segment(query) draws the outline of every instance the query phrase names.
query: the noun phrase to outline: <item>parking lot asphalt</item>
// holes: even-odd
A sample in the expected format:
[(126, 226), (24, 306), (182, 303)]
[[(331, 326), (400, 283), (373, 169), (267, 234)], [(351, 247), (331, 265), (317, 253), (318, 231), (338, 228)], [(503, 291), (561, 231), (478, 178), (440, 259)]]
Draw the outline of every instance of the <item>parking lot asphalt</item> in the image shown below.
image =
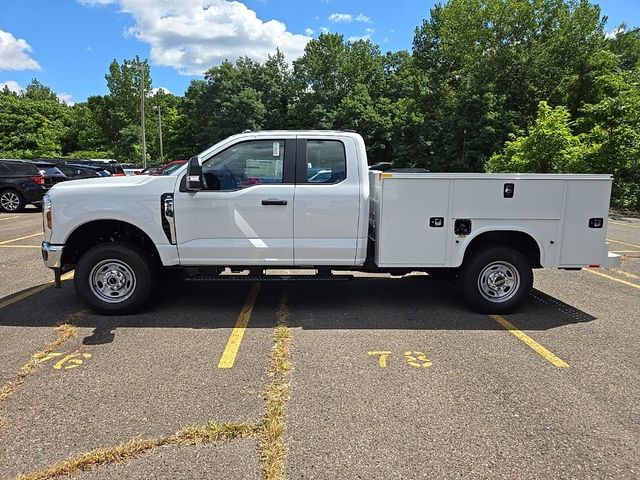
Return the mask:
[[(35, 473), (31, 478), (51, 478), (69, 472), (82, 479), (123, 478), (278, 478), (277, 460), (282, 457), (287, 478), (567, 478), (628, 479), (640, 477), (640, 358), (637, 345), (640, 298), (640, 219), (612, 215), (608, 232), (610, 247), (625, 257), (617, 269), (568, 272), (548, 269), (535, 271), (535, 289), (529, 302), (518, 313), (495, 317), (469, 312), (454, 289), (427, 275), (359, 277), (350, 282), (237, 284), (191, 284), (167, 279), (150, 307), (136, 316), (102, 317), (89, 312), (75, 297), (71, 279), (59, 291), (51, 287), (52, 273), (42, 266), (39, 249), (43, 221), (36, 211), (14, 215), (0, 214), (0, 450), (0, 479)], [(292, 337), (287, 353), (275, 324), (285, 322)], [(268, 432), (283, 440), (283, 455), (271, 453)], [(293, 372), (274, 375), (280, 357), (292, 363)], [(277, 392), (283, 392), (284, 416), (278, 416)], [(184, 429), (196, 425), (200, 433)]]

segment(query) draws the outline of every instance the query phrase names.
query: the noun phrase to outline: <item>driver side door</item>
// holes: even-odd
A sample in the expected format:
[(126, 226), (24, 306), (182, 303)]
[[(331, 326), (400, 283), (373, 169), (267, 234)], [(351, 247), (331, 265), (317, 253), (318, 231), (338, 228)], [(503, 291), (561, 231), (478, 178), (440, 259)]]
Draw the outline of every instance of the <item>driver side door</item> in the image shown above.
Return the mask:
[(295, 139), (280, 138), (272, 139), (257, 138), (233, 144), (202, 161), (203, 190), (190, 192), (182, 188), (175, 193), (175, 215), (177, 243), (181, 264), (186, 265), (293, 265), (293, 215), (295, 152), (296, 146)]

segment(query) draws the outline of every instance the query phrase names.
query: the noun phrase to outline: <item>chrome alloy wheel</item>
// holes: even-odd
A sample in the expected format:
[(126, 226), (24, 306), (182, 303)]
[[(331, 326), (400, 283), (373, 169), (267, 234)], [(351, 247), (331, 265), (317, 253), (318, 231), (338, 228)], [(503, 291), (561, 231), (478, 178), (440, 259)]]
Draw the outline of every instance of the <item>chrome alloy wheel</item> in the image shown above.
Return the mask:
[(482, 271), (478, 278), (478, 288), (483, 297), (488, 300), (495, 303), (501, 303), (506, 301), (513, 297), (518, 291), (520, 286), (520, 276), (516, 268), (510, 263), (503, 261), (495, 261), (485, 267)]
[(17, 210), (20, 204), (20, 199), (16, 193), (12, 191), (8, 191), (0, 194), (0, 206), (4, 211), (11, 212)]
[(106, 259), (94, 266), (89, 276), (89, 281), (92, 293), (99, 299), (108, 303), (119, 303), (124, 301), (132, 295), (136, 286), (136, 278), (134, 272), (127, 264), (120, 260), (112, 259)]

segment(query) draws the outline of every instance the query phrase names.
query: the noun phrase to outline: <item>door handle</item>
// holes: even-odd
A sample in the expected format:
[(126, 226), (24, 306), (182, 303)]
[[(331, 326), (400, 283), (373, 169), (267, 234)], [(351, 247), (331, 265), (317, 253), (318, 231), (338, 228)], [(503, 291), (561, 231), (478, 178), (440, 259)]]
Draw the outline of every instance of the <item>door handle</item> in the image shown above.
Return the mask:
[(278, 206), (286, 206), (288, 201), (284, 200), (278, 200), (270, 199), (268, 200), (262, 200), (262, 205), (265, 206), (271, 205)]

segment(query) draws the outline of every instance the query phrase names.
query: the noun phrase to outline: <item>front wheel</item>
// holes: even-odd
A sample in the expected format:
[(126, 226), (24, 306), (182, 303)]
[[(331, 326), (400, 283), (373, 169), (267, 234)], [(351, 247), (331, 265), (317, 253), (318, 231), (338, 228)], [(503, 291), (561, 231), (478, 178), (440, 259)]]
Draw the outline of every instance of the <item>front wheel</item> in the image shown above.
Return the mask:
[(149, 255), (143, 250), (135, 245), (121, 242), (112, 242), (101, 244), (92, 248), (83, 255), (77, 263), (74, 279), (75, 291), (88, 307), (99, 314), (115, 315), (135, 313), (147, 302), (152, 291), (156, 276), (155, 265)]
[(475, 310), (481, 313), (492, 313), (496, 314), (512, 312), (523, 304), (532, 288), (533, 282), (533, 273), (530, 263), (524, 255), (515, 249), (507, 247), (494, 247), (476, 253), (463, 269), (461, 279), (462, 286), (468, 304)]

